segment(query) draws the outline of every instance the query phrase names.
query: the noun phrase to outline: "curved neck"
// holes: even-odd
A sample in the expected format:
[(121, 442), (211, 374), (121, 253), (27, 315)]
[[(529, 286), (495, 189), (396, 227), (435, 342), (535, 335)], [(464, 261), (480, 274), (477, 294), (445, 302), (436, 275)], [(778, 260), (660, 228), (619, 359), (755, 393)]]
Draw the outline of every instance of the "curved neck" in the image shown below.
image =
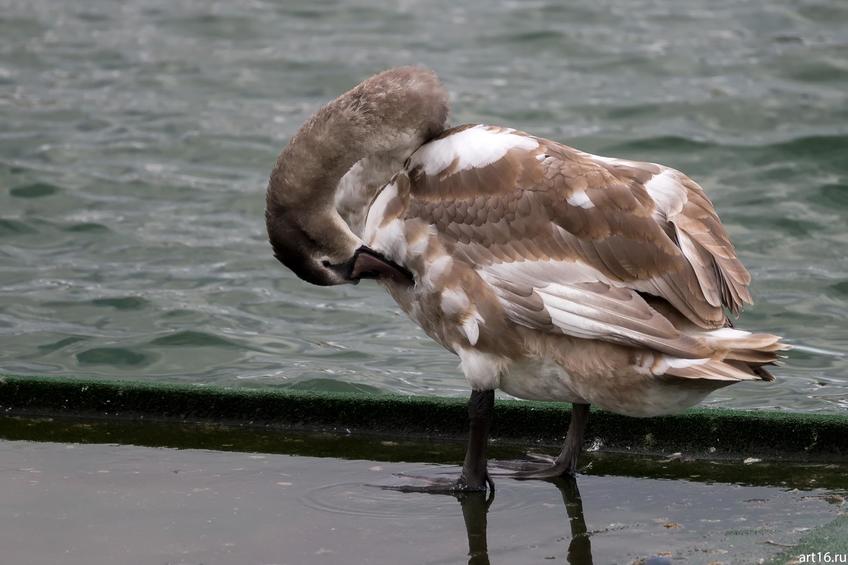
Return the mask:
[(423, 143), (443, 131), (448, 111), (447, 95), (434, 73), (423, 69), (407, 67), (385, 71), (365, 81), (322, 108), (299, 130), (280, 154), (270, 178), (266, 198), (266, 219), (269, 236), (278, 258), (288, 265), (307, 265), (315, 275), (316, 263), (332, 263), (349, 259), (362, 243), (336, 211), (336, 196), (340, 179), (358, 162), (366, 158), (388, 156), (391, 161), (401, 162)]
[(269, 198), (281, 204), (319, 200), (329, 203), (340, 178), (360, 159), (380, 153), (413, 150), (443, 130), (448, 112), (447, 95), (434, 73), (420, 68), (403, 67), (386, 71), (365, 81), (322, 108), (300, 129), (280, 155), (270, 179)]
[(362, 244), (361, 239), (354, 234), (336, 211), (334, 204), (336, 188), (339, 180), (351, 166), (362, 157), (363, 145), (354, 142), (354, 134), (330, 104), (313, 116), (297, 133), (280, 154), (270, 178), (266, 198), (266, 221), (269, 237), (276, 254), (280, 260), (301, 253), (308, 253), (315, 256), (320, 250), (328, 260), (340, 262), (351, 256)]
[(353, 129), (334, 108), (336, 103), (324, 107), (301, 128), (280, 154), (270, 178), (268, 193), (269, 202), (285, 206), (309, 204), (311, 208), (318, 203), (331, 201), (338, 181), (353, 165), (364, 156), (364, 148), (361, 140), (357, 141)]

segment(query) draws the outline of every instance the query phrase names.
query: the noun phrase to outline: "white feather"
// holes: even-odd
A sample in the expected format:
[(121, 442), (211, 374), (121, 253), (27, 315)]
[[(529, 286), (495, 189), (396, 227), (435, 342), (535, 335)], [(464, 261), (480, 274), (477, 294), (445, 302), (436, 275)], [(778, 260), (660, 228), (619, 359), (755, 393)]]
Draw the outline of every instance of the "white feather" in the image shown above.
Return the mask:
[(371, 247), (376, 250), (381, 252), (388, 258), (400, 264), (404, 264), (406, 260), (407, 250), (407, 244), (404, 229), (404, 222), (399, 219), (395, 219), (377, 231), (371, 241)]
[(468, 317), (463, 323), (461, 327), (468, 340), (470, 345), (475, 346), (479, 338), (479, 326), (477, 322), (473, 317)]
[(613, 300), (599, 305), (594, 305), (600, 296), (590, 290), (568, 285), (551, 284), (541, 288), (535, 288), (536, 292), (540, 297), (553, 323), (566, 334), (585, 339), (598, 339), (628, 345), (644, 345), (661, 341), (662, 337), (657, 337), (652, 328), (639, 326), (639, 319), (630, 319), (626, 306)]
[[(491, 281), (493, 277), (519, 284), (528, 284), (534, 287), (543, 287), (553, 282), (568, 284), (595, 282), (603, 282), (611, 285), (611, 281), (598, 270), (590, 265), (580, 262), (541, 260), (526, 260), (521, 262), (505, 263), (498, 263), (485, 266), (480, 272), (485, 279)], [(556, 229), (563, 229), (557, 226)]]
[(424, 254), (426, 251), (430, 242), (430, 238), (435, 235), (435, 227), (431, 225), (427, 230), (419, 231), (415, 231), (411, 240), (408, 237), (407, 242), (408, 253), (410, 257), (416, 257)]
[(720, 339), (740, 339), (745, 338), (751, 335), (751, 332), (730, 328), (721, 328), (716, 330), (712, 330), (706, 333), (709, 337)]
[(664, 215), (667, 218), (680, 213), (687, 200), (686, 189), (679, 182), (676, 178), (677, 171), (670, 169), (665, 169), (659, 174), (651, 178), (645, 185), (647, 191), (656, 204), (657, 211)]
[(455, 347), (456, 352), (460, 358), (460, 367), (467, 381), (471, 386), (473, 390), (492, 390), (499, 387), (501, 375), (509, 363), (508, 359), (479, 351), (473, 348)]
[(372, 204), (368, 212), (363, 233), (363, 240), (371, 244), (375, 239), (383, 220), (387, 207), (391, 201), (398, 197), (398, 192), (397, 185), (393, 182), (385, 185)]
[(442, 291), (441, 296), (441, 308), (447, 315), (454, 315), (464, 312), (469, 308), (470, 304), (468, 297), (464, 291), (460, 289), (447, 288)]
[(426, 175), (437, 175), (457, 161), (457, 171), (486, 166), (502, 158), (510, 150), (516, 148), (531, 150), (538, 148), (538, 142), (533, 138), (513, 133), (515, 130), (501, 130), (491, 129), (484, 125), (477, 125), (425, 144), (411, 156), (411, 167), (422, 166)]
[(426, 266), (425, 272), (423, 278), (424, 285), (430, 288), (434, 288), (438, 286), (442, 278), (449, 272), (453, 265), (453, 259), (448, 255), (442, 255)]
[(571, 205), (577, 207), (588, 209), (593, 208), (594, 204), (588, 196), (585, 191), (576, 191), (567, 197), (566, 201)]
[(612, 165), (623, 164), (629, 164), (630, 162), (618, 158), (614, 158), (596, 155), (580, 151), (577, 152), (584, 154), (595, 161), (604, 163)]
[(710, 361), (709, 358), (694, 359), (678, 358), (666, 356), (663, 356), (663, 361), (671, 368), (684, 368), (702, 365)]
[[(357, 236), (361, 236), (363, 231), (368, 209), (378, 191), (386, 185), (395, 173), (401, 169), (403, 161), (414, 149), (400, 144), (398, 151), (394, 152), (369, 156), (355, 163), (339, 181), (335, 195), (335, 208)], [(408, 135), (402, 135), (398, 143), (409, 143)]]
[(478, 326), (486, 321), (476, 310), (464, 320), (461, 327), (471, 346), (476, 345), (479, 338), (480, 327)]

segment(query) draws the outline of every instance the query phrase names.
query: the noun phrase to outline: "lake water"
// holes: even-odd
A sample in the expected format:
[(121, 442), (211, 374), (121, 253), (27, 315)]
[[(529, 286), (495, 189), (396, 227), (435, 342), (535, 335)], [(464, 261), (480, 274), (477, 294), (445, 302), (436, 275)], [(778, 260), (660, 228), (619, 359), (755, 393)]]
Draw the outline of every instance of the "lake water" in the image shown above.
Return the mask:
[(0, 0), (0, 373), (78, 375), (247, 386), (273, 386), (446, 395), (466, 394), (456, 359), (428, 340), (375, 284), (322, 290), (302, 283), (272, 259), (264, 231), (264, 188), (279, 149), (317, 107), (372, 73), (396, 64), (423, 63), (437, 70), (452, 93), (455, 123), (480, 122), (513, 126), (602, 154), (661, 162), (685, 170), (707, 189), (753, 276), (756, 305), (745, 313), (738, 326), (777, 333), (797, 347), (773, 384), (738, 385), (717, 393), (708, 402), (728, 407), (826, 411), (848, 410), (848, 4), (836, 2), (636, 1), (562, 2), (385, 2), (148, 0), (143, 2)]

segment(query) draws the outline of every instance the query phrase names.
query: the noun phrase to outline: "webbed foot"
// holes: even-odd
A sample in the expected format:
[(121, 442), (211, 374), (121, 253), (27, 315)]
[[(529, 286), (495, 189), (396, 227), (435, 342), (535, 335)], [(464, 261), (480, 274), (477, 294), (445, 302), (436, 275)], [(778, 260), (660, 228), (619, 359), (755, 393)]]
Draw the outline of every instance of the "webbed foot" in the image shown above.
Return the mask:
[(395, 476), (420, 481), (421, 484), (408, 483), (397, 485), (379, 485), (381, 489), (412, 493), (451, 494), (457, 494), (475, 492), (485, 492), (488, 487), (492, 493), (495, 489), (494, 483), (487, 473), (482, 477), (469, 480), (464, 474), (457, 478), (447, 477), (431, 477), (401, 473)]
[(563, 454), (556, 458), (538, 454), (527, 454), (528, 459), (519, 461), (498, 461), (493, 463), (494, 469), (503, 469), (503, 472), (493, 471), (494, 476), (503, 476), (519, 480), (551, 480), (566, 477), (574, 477), (577, 472), (577, 455)]

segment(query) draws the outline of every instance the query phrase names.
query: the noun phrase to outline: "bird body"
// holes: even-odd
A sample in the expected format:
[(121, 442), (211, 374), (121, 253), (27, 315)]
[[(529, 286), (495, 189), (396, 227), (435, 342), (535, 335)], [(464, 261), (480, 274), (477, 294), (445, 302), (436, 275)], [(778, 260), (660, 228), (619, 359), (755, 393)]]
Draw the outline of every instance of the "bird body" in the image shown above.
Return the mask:
[(381, 281), (405, 312), (439, 343), (459, 356), (464, 373), (472, 389), (499, 389), (521, 398), (588, 403), (626, 415), (649, 416), (677, 412), (700, 401), (712, 390), (738, 381), (761, 379), (750, 367), (773, 361), (782, 348), (777, 337), (728, 328), (723, 306), (735, 311), (751, 299), (746, 286), (750, 280), (703, 190), (682, 173), (659, 165), (599, 157), (511, 129), (480, 125), (454, 127), (418, 149), (369, 205), (362, 235), (365, 245), (414, 273), (414, 285), (386, 278)]
[[(333, 119), (332, 114), (360, 105), (368, 110), (360, 119), (341, 123), (362, 122), (359, 139), (344, 132), (346, 140), (378, 148), (345, 157), (340, 167), (337, 148), (326, 165), (336, 170), (336, 177), (313, 173), (303, 180), (313, 188), (273, 182), (283, 169), (301, 167), (282, 155), (269, 186), (267, 215), (271, 240), (278, 258), (310, 282), (332, 284), (376, 277), (402, 308), (434, 340), (456, 354), (472, 391), (490, 393), (497, 388), (519, 398), (570, 402), (577, 406), (594, 405), (632, 417), (674, 413), (697, 403), (715, 389), (745, 380), (772, 380), (764, 366), (775, 362), (785, 347), (777, 336), (734, 329), (728, 317), (750, 302), (749, 277), (702, 187), (679, 171), (662, 165), (597, 156), (510, 128), (473, 124), (445, 129), (435, 123), (446, 114), (446, 95), (431, 72), (403, 67), (372, 77), (319, 112), (318, 126)], [(557, 472), (573, 470), (585, 422), (581, 420), (563, 453)], [(302, 153), (300, 138), (319, 151), (306, 125), (284, 152)], [(463, 477), (480, 473), (479, 456), (470, 444)], [(322, 240), (346, 240), (347, 250), (328, 255)], [(318, 232), (295, 214), (305, 210), (320, 217), (309, 220), (325, 230)], [(429, 104), (430, 110), (407, 107), (407, 117), (395, 105)], [(380, 116), (380, 103), (387, 105), (385, 119)], [(421, 99), (422, 84), (430, 95)]]

